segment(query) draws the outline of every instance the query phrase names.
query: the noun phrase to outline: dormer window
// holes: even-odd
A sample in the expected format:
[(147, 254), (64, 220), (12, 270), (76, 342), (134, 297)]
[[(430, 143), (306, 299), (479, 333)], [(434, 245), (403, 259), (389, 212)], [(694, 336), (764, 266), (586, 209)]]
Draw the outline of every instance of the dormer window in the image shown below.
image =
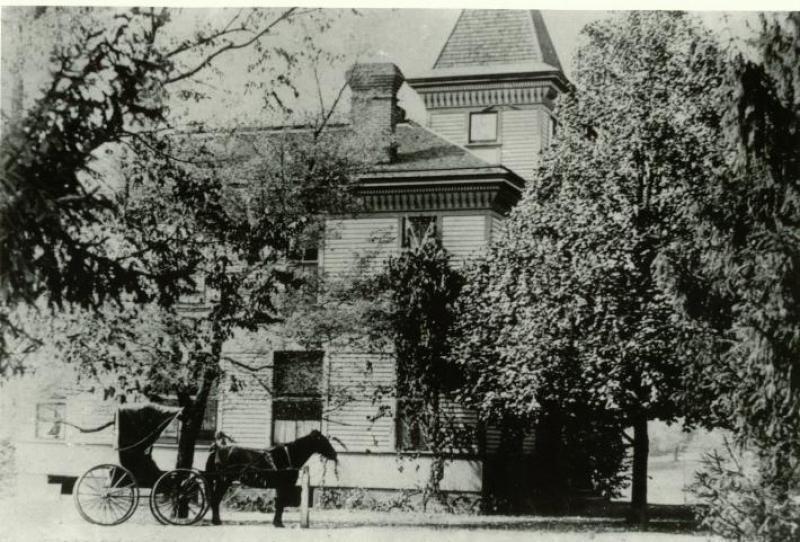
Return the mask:
[(470, 114), (469, 131), (469, 143), (489, 143), (496, 142), (498, 138), (498, 114), (495, 110), (488, 112), (476, 112)]

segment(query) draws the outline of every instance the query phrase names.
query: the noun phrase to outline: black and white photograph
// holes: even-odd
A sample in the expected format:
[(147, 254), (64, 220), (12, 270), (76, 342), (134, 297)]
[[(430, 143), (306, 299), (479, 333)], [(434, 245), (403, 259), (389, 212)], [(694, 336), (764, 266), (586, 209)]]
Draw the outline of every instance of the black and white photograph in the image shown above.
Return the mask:
[(224, 5), (3, 5), (0, 34), (0, 542), (397, 541), (800, 542), (800, 12), (787, 3), (739, 6), (565, 6), (516, 2), (505, 4)]

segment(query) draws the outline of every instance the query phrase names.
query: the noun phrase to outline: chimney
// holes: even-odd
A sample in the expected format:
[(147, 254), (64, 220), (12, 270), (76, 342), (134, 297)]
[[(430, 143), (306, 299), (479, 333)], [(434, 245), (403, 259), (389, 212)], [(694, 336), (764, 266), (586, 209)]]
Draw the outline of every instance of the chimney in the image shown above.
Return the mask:
[(397, 103), (397, 92), (404, 81), (404, 77), (398, 67), (391, 63), (357, 63), (345, 73), (352, 92), (351, 105), (351, 121), (358, 138), (367, 144), (375, 154), (377, 163), (393, 162), (396, 158), (397, 146), (394, 137), (396, 124), (404, 119), (404, 113)]

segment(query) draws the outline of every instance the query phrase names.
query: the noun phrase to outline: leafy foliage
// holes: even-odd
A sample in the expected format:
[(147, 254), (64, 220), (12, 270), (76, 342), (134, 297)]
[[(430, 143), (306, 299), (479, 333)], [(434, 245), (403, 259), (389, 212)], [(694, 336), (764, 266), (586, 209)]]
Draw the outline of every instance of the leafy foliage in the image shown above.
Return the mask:
[(465, 339), (458, 356), (471, 378), (466, 397), (476, 397), (482, 410), (500, 416), (504, 411), (532, 419), (551, 408), (568, 414), (587, 407), (612, 418), (618, 427), (634, 426), (633, 494), (637, 518), (645, 520), (646, 494), (647, 419), (673, 420), (685, 413), (682, 397), (688, 327), (656, 277), (658, 256), (691, 232), (676, 218), (687, 199), (688, 182), (722, 160), (717, 144), (719, 121), (715, 102), (707, 90), (722, 77), (722, 56), (713, 38), (686, 14), (662, 12), (630, 12), (588, 26), (576, 62), (576, 90), (562, 98), (558, 111), (560, 133), (535, 180), (509, 218), (506, 235), (468, 278), (463, 323)]
[[(230, 11), (228, 20), (192, 25), (171, 9), (44, 8), (16, 9), (17, 21), (18, 39), (27, 44), (44, 45), (50, 76), (42, 88), (27, 94), (33, 104), (26, 109), (23, 80), (24, 66), (17, 66), (13, 115), (4, 117), (2, 148), (3, 171), (0, 186), (0, 321), (5, 325), (0, 343), (0, 370), (9, 363), (8, 341), (25, 340), (24, 330), (13, 323), (12, 308), (21, 303), (34, 304), (41, 298), (56, 308), (68, 303), (97, 308), (110, 299), (172, 304), (189, 285), (192, 269), (179, 267), (186, 260), (165, 258), (165, 243), (179, 248), (180, 242), (167, 236), (129, 235), (136, 214), (120, 212), (119, 187), (112, 163), (123, 146), (133, 146), (137, 154), (144, 146), (161, 151), (167, 144), (168, 129), (180, 121), (170, 109), (182, 101), (203, 99), (197, 92), (187, 92), (212, 74), (214, 64), (232, 51), (251, 48), (258, 52), (248, 69), (268, 104), (279, 105), (281, 88), (297, 93), (290, 81), (302, 55), (314, 54), (314, 42), (304, 41), (298, 49), (277, 47), (268, 40), (276, 29), (300, 19), (319, 29), (328, 28), (328, 16), (316, 9), (242, 9)], [(34, 63), (37, 56), (19, 51), (15, 60), (19, 65), (28, 56)]]
[(717, 93), (727, 162), (694, 185), (689, 202), (683, 209), (682, 221), (693, 226), (688, 242), (678, 244), (665, 265), (665, 281), (673, 286), (678, 303), (705, 337), (705, 348), (698, 348), (691, 370), (697, 386), (716, 397), (712, 405), (734, 430), (737, 446), (756, 454), (755, 472), (731, 474), (715, 466), (703, 480), (707, 487), (715, 487), (718, 495), (710, 499), (706, 523), (725, 535), (730, 533), (723, 519), (729, 515), (748, 519), (742, 537), (757, 540), (780, 540), (797, 538), (796, 508), (790, 496), (798, 489), (800, 374), (798, 369), (800, 306), (800, 245), (798, 241), (800, 158), (798, 90), (800, 82), (800, 15), (791, 14), (763, 16), (760, 34), (754, 45), (757, 54), (752, 60), (740, 54), (733, 56)]
[[(364, 253), (346, 276), (325, 277), (319, 283), (318, 295), (311, 300), (306, 298), (293, 304), (292, 324), (287, 331), (299, 343), (312, 347), (350, 348), (391, 356), (397, 365), (396, 380), (392, 386), (378, 386), (374, 391), (377, 399), (385, 395), (397, 398), (397, 413), (382, 409), (375, 416), (396, 415), (398, 424), (398, 449), (411, 456), (424, 452), (433, 456), (428, 482), (422, 492), (423, 507), (433, 498), (439, 500), (445, 497), (439, 488), (446, 460), (454, 454), (475, 448), (475, 427), (465, 427), (454, 415), (454, 394), (461, 382), (460, 370), (450, 358), (452, 334), (456, 324), (456, 301), (460, 294), (464, 278), (453, 267), (449, 255), (435, 235), (410, 233), (412, 241), (407, 249), (386, 259), (379, 253)], [(357, 383), (353, 383), (349, 393), (356, 391)]]
[(798, 540), (800, 533), (796, 519), (800, 513), (800, 504), (794, 499), (786, 499), (769, 480), (763, 480), (752, 464), (752, 459), (729, 445), (723, 454), (716, 450), (704, 459), (703, 470), (698, 473), (692, 489), (705, 505), (701, 513), (703, 525), (725, 538), (740, 540), (789, 541)]
[(414, 239), (410, 248), (397, 257), (389, 258), (383, 271), (376, 278), (374, 287), (389, 297), (388, 310), (381, 319), (394, 348), (397, 370), (398, 416), (422, 442), (415, 443), (415, 449), (425, 449), (433, 453), (429, 479), (423, 498), (425, 505), (431, 496), (438, 497), (446, 459), (452, 454), (469, 446), (472, 435), (459, 430), (459, 426), (448, 415), (444, 403), (452, 400), (452, 393), (460, 385), (460, 372), (450, 359), (451, 339), (456, 317), (455, 303), (460, 293), (463, 281), (461, 275), (451, 267), (450, 258), (437, 238), (427, 235), (420, 239)]
[[(179, 405), (187, 408), (179, 443), (179, 465), (191, 465), (194, 443), (208, 398), (230, 366), (249, 373), (258, 381), (258, 369), (225, 354), (224, 345), (238, 334), (261, 331), (283, 319), (282, 291), (302, 287), (307, 279), (292, 262), (299, 250), (316, 244), (325, 214), (347, 212), (354, 203), (351, 189), (359, 166), (349, 140), (343, 133), (314, 135), (311, 131), (301, 133), (231, 134), (177, 134), (160, 147), (148, 145), (137, 147), (124, 172), (128, 188), (124, 212), (137, 226), (128, 232), (159, 246), (176, 261), (185, 261), (190, 254), (194, 303), (183, 302), (170, 308), (158, 303), (105, 305), (93, 314), (81, 312), (64, 330), (63, 358), (79, 367), (82, 375), (102, 384), (106, 396), (138, 394), (158, 399), (176, 395)], [(192, 162), (180, 157), (193, 156)]]

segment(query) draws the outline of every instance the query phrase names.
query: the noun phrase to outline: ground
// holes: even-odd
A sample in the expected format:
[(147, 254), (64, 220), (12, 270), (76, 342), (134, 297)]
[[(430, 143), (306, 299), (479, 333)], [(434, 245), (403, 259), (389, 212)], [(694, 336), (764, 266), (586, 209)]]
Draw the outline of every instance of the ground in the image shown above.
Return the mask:
[[(696, 542), (716, 540), (705, 533), (692, 532), (691, 511), (685, 505), (693, 500), (685, 489), (699, 466), (702, 453), (713, 446), (716, 440), (700, 436), (687, 437), (662, 430), (654, 432), (650, 469), (649, 499), (655, 520), (649, 533), (634, 531), (620, 519), (624, 514), (625, 502), (620, 502), (592, 517), (476, 516), (393, 512), (389, 513), (311, 509), (311, 529), (298, 529), (297, 509), (288, 509), (284, 518), (287, 528), (279, 531), (271, 526), (272, 514), (223, 511), (223, 527), (212, 526), (207, 517), (200, 525), (189, 527), (162, 526), (152, 517), (144, 499), (136, 514), (125, 524), (113, 527), (97, 527), (82, 520), (76, 511), (71, 495), (58, 495), (58, 487), (31, 480), (21, 481), (14, 490), (9, 486), (0, 487), (0, 542), (118, 542), (199, 542), (224, 540), (270, 542), (293, 541), (362, 542), (434, 540), (438, 542), (466, 542), (475, 539), (490, 542), (573, 542), (589, 540), (601, 542), (644, 542), (657, 541)], [(9, 492), (16, 491), (16, 498)]]
[(587, 540), (611, 542), (655, 541), (698, 542), (715, 539), (704, 533), (681, 532), (686, 529), (678, 523), (661, 522), (654, 525), (654, 531), (645, 533), (634, 531), (620, 521), (598, 518), (565, 517), (559, 518), (523, 516), (466, 516), (395, 512), (385, 513), (336, 510), (311, 510), (311, 529), (298, 529), (298, 512), (290, 508), (285, 515), (286, 529), (275, 529), (271, 524), (271, 514), (223, 511), (224, 526), (212, 526), (207, 518), (199, 525), (188, 527), (162, 526), (151, 516), (147, 506), (140, 504), (139, 510), (127, 523), (112, 527), (101, 527), (88, 524), (79, 517), (70, 496), (4, 499), (0, 506), (0, 539), (4, 542), (28, 541), (47, 542), (216, 542), (220, 540), (285, 542), (324, 541), (328, 542), (381, 541), (399, 541), (408, 542), (428, 540), (439, 542), (464, 542), (477, 539), (488, 542), (520, 542), (534, 539), (538, 542), (574, 542)]

